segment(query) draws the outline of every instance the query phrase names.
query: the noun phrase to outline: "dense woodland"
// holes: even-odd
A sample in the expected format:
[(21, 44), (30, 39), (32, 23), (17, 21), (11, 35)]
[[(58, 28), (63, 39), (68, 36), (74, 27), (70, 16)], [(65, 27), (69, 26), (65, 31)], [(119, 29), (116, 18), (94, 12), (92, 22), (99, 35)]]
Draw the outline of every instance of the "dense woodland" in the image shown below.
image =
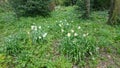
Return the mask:
[(0, 0), (0, 68), (119, 68), (120, 66), (120, 0)]

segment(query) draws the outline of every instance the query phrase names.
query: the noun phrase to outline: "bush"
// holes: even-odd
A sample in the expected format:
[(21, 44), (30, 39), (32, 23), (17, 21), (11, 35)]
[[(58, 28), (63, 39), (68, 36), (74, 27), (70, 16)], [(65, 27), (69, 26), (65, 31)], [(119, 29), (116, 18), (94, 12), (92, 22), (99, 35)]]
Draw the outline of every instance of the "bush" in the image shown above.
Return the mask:
[(49, 0), (9, 0), (10, 5), (11, 5), (14, 10), (14, 11), (17, 15), (18, 17), (21, 16), (34, 16), (38, 15), (45, 16), (49, 15), (50, 12), (49, 5), (51, 1)]

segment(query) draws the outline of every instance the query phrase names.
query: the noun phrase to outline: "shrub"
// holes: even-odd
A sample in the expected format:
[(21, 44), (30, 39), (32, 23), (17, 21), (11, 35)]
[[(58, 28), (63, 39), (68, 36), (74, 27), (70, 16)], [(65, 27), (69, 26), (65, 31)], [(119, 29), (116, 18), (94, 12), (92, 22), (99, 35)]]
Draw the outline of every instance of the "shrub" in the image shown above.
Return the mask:
[(50, 11), (49, 9), (49, 5), (51, 1), (49, 0), (9, 0), (10, 5), (11, 5), (14, 10), (14, 11), (17, 15), (18, 17), (21, 16), (34, 16), (38, 15), (45, 16), (49, 15)]

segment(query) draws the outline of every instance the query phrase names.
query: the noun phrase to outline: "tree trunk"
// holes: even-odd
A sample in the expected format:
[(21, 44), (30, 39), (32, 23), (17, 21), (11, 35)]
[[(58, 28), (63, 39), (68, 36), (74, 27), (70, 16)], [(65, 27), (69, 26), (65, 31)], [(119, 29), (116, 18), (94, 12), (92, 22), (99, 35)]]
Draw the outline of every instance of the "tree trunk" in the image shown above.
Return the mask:
[(83, 15), (81, 16), (84, 18), (89, 18), (90, 12), (90, 0), (86, 0), (84, 1), (85, 3), (85, 11)]
[(109, 18), (107, 23), (111, 25), (118, 24), (120, 24), (120, 0), (111, 0), (111, 5), (109, 14)]

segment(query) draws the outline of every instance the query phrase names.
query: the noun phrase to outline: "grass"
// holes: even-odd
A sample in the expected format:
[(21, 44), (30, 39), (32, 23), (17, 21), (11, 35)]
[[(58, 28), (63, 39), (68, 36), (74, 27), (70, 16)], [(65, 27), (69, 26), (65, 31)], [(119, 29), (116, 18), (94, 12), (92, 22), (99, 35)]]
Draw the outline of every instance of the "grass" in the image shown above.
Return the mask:
[[(105, 66), (109, 68), (119, 68), (120, 64), (120, 60), (119, 56), (120, 52), (119, 45), (120, 41), (120, 37), (119, 26), (111, 26), (106, 24), (107, 19), (107, 15), (108, 16), (106, 11), (100, 11), (92, 12), (91, 14), (91, 18), (87, 20), (81, 19), (78, 18), (78, 15), (75, 10), (74, 7), (61, 7), (51, 13), (51, 17), (46, 18), (40, 17), (22, 17), (18, 20), (15, 18), (14, 13), (8, 12), (0, 13), (1, 17), (0, 18), (0, 47), (0, 67), (3, 68), (10, 67), (15, 68), (19, 68), (23, 67), (28, 68), (70, 68), (74, 67), (89, 68), (95, 68), (103, 66)], [(103, 63), (107, 63), (105, 65), (101, 64)]]

